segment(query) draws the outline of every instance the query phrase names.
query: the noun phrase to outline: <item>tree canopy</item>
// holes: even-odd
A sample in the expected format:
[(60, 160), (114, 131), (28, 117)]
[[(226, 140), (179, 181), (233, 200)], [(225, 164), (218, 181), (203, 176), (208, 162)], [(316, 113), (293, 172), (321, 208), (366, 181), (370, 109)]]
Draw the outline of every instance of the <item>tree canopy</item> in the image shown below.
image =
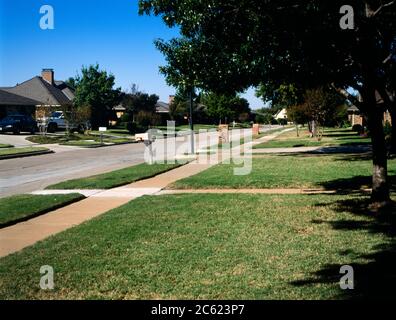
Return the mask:
[[(139, 0), (140, 14), (153, 14), (161, 16), (166, 24), (171, 27), (177, 25), (180, 29), (181, 36), (168, 42), (160, 40), (155, 44), (164, 54), (168, 64), (160, 69), (166, 76), (168, 83), (175, 86), (196, 86), (205, 90), (220, 93), (231, 93), (240, 92), (250, 87), (262, 84), (266, 87), (277, 88), (286, 83), (296, 85), (308, 89), (331, 84), (360, 108), (367, 116), (373, 144), (373, 201), (379, 203), (389, 201), (389, 191), (387, 180), (386, 150), (382, 124), (383, 109), (379, 108), (377, 96), (390, 105), (393, 98), (389, 91), (391, 73), (396, 63), (396, 1), (385, 2), (380, 0), (350, 0), (352, 28), (345, 28), (339, 23), (344, 17), (340, 10), (346, 3), (341, 0), (324, 1), (320, 0), (301, 1), (297, 0), (177, 0)], [(357, 99), (345, 90), (350, 87), (359, 92), (361, 99)]]

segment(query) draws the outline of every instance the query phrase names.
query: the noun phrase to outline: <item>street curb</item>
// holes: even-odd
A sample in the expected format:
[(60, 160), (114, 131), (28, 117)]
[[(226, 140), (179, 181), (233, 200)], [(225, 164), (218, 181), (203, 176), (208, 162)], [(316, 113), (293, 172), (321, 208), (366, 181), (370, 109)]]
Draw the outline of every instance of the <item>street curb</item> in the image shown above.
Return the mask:
[(41, 151), (36, 151), (23, 153), (10, 155), (4, 155), (0, 156), (0, 160), (6, 160), (10, 159), (27, 157), (34, 156), (43, 155), (48, 154), (55, 153), (54, 151), (50, 150), (45, 150)]
[(105, 145), (107, 144), (101, 145), (85, 145), (87, 146), (79, 145), (74, 145), (62, 144), (58, 144), (61, 146), (72, 147), (76, 147), (90, 149), (101, 148), (105, 147), (109, 147), (128, 144), (133, 144), (140, 143), (137, 141), (133, 141), (129, 142), (124, 142), (111, 144)]
[(17, 224), (23, 222), (24, 222), (37, 217), (64, 207), (80, 201), (85, 199), (88, 198), (81, 194), (80, 197), (75, 198), (68, 201), (48, 208), (31, 215), (13, 220), (10, 221), (5, 223), (0, 223), (0, 230)]

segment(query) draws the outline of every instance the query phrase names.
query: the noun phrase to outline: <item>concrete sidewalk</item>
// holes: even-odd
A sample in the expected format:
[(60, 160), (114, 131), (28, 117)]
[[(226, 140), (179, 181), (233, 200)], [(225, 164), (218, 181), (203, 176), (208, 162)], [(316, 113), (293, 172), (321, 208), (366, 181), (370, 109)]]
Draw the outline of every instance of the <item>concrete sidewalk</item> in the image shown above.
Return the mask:
[[(38, 217), (0, 230), (0, 258), (18, 251), (50, 236), (56, 234), (100, 215), (110, 210), (127, 203), (132, 200), (145, 195), (152, 195), (159, 192), (169, 184), (181, 179), (194, 175), (216, 164), (217, 163), (205, 164), (200, 164), (195, 161), (180, 167), (172, 170), (152, 178), (140, 181), (121, 187), (108, 190), (85, 190), (81, 192), (90, 198), (88, 198), (73, 204)], [(34, 192), (36, 194), (55, 194), (68, 193), (72, 191), (57, 190), (53, 191)]]
[[(107, 190), (85, 190), (80, 192), (89, 197), (89, 198), (38, 217), (0, 230), (0, 257), (14, 253), (37, 242), (98, 216), (110, 210), (127, 203), (132, 200), (145, 195), (153, 195), (157, 194), (168, 185), (176, 181), (199, 173), (217, 164), (226, 158), (208, 161), (203, 161), (209, 157), (208, 155), (200, 155), (196, 160), (185, 165), (161, 174), (149, 179), (142, 180), (125, 186)], [(78, 192), (78, 190), (43, 190), (34, 194), (56, 194)], [(253, 142), (252, 144), (265, 142), (274, 138), (287, 130), (278, 133), (263, 137)]]

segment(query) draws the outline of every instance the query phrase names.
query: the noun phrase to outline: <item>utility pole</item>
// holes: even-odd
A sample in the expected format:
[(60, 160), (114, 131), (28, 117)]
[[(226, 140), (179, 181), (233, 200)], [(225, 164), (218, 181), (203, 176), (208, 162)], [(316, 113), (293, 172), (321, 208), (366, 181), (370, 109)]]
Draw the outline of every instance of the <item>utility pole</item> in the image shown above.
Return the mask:
[(190, 112), (189, 121), (191, 133), (191, 154), (195, 154), (194, 149), (194, 132), (193, 115), (193, 86), (191, 86), (190, 91), (189, 97), (190, 99)]

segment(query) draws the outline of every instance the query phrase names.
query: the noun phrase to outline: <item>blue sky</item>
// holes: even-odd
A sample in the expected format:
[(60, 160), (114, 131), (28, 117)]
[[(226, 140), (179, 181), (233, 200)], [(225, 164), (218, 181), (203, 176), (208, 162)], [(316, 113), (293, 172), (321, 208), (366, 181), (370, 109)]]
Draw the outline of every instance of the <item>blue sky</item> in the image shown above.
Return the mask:
[[(178, 35), (177, 29), (170, 29), (165, 26), (161, 19), (151, 16), (138, 16), (137, 0), (0, 0), (0, 86), (12, 86), (39, 74), (42, 68), (54, 68), (56, 80), (63, 80), (71, 76), (75, 76), (83, 65), (98, 63), (101, 68), (113, 73), (116, 78), (116, 84), (124, 89), (129, 88), (132, 83), (136, 83), (142, 91), (158, 94), (163, 101), (167, 101), (169, 95), (175, 92), (174, 88), (167, 86), (164, 77), (158, 72), (158, 67), (165, 63), (163, 56), (154, 47), (153, 41), (158, 38), (169, 39)], [(42, 5), (50, 5), (54, 8), (55, 18), (55, 30), (42, 30), (39, 26), (41, 15), (39, 11)], [(254, 90), (249, 90), (244, 96), (250, 101), (252, 109), (260, 107), (264, 104), (258, 99), (254, 97)]]

